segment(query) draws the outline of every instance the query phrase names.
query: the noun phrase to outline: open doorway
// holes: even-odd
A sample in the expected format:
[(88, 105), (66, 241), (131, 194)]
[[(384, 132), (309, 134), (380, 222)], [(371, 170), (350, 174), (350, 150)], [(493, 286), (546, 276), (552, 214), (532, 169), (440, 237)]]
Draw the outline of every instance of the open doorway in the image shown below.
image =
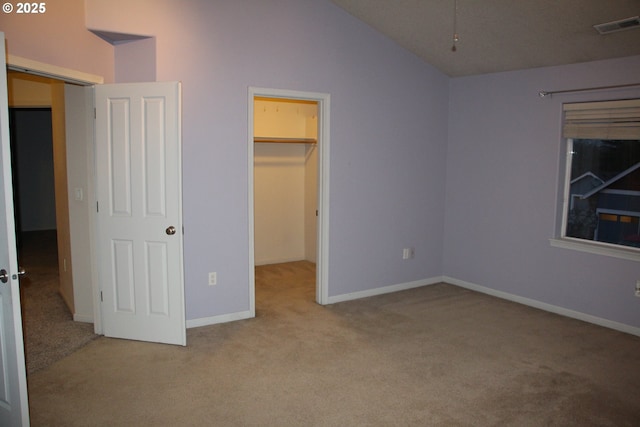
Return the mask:
[(254, 97), (254, 168), (255, 274), (257, 310), (258, 316), (266, 307), (275, 306), (278, 298), (290, 301), (313, 301), (316, 287), (315, 279), (317, 234), (317, 101), (276, 98)]
[(28, 372), (32, 373), (67, 355), (95, 337), (92, 324), (75, 322), (74, 290), (71, 260), (70, 215), (68, 206), (64, 90), (64, 83), (57, 80), (13, 71), (8, 73), (10, 123), (15, 202), (16, 229), (19, 263), (28, 273), (21, 280), (21, 293), (24, 337)]
[(317, 102), (313, 101), (256, 97), (254, 101), (254, 200), (255, 236), (255, 262), (256, 266), (304, 260), (316, 264), (317, 214)]
[[(328, 253), (328, 210), (329, 94), (323, 94), (267, 89), (249, 88), (249, 213), (251, 292), (251, 311), (255, 316), (256, 267), (267, 265), (278, 265), (289, 271), (298, 270), (313, 287), (311, 296), (315, 290), (315, 301), (324, 305), (328, 298), (326, 278)], [(286, 267), (287, 262), (295, 263)]]
[(51, 107), (33, 107), (27, 108), (9, 107), (9, 124), (12, 158), (12, 171), (14, 186), (14, 202), (17, 245), (21, 248), (24, 234), (41, 232), (46, 233), (56, 232), (55, 180), (51, 115)]

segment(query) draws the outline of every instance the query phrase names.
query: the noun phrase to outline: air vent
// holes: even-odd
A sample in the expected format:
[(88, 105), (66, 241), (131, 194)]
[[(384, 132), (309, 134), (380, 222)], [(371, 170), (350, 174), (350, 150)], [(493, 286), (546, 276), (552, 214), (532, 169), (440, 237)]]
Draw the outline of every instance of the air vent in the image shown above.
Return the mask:
[(634, 17), (628, 18), (616, 21), (594, 25), (594, 28), (602, 35), (608, 34), (621, 31), (628, 30), (636, 28), (640, 28), (640, 17), (636, 16)]

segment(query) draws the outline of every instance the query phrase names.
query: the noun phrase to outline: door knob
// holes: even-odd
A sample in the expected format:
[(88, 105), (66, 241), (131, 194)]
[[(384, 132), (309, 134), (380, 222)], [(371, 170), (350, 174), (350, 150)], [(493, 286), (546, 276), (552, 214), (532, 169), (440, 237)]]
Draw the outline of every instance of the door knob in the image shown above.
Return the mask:
[(166, 234), (169, 235), (174, 235), (176, 232), (176, 228), (173, 226), (169, 226), (166, 230)]
[[(9, 278), (8, 272), (4, 269), (0, 269), (0, 282), (5, 283), (7, 283)], [(13, 277), (14, 280), (18, 278), (18, 276), (26, 275), (26, 271), (21, 267), (19, 267), (17, 274), (14, 274)]]

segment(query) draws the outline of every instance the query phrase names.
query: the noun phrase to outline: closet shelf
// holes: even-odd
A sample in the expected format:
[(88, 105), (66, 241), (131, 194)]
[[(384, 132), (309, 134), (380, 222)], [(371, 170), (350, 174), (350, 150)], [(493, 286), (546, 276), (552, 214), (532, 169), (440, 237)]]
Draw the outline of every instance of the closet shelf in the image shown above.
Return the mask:
[(254, 137), (254, 143), (282, 143), (305, 144), (316, 144), (317, 140), (313, 138), (286, 138), (264, 137)]

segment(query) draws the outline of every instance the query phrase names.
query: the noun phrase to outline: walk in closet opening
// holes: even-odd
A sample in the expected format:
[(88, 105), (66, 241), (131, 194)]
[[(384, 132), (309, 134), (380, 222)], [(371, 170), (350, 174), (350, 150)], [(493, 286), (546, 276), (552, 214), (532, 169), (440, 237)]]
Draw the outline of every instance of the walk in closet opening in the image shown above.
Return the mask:
[(254, 101), (254, 178), (255, 266), (303, 261), (316, 263), (317, 232), (318, 168), (317, 133), (317, 102), (313, 101), (256, 97)]
[(250, 312), (257, 317), (275, 306), (271, 298), (291, 300), (312, 300), (322, 305), (329, 302), (328, 270), (329, 244), (329, 199), (330, 94), (250, 87), (248, 101), (249, 217)]
[(313, 299), (316, 292), (318, 183), (318, 101), (278, 98), (254, 97), (254, 252), (257, 301), (257, 309), (269, 305), (268, 301), (276, 296), (293, 300), (295, 295), (303, 294), (305, 299)]

